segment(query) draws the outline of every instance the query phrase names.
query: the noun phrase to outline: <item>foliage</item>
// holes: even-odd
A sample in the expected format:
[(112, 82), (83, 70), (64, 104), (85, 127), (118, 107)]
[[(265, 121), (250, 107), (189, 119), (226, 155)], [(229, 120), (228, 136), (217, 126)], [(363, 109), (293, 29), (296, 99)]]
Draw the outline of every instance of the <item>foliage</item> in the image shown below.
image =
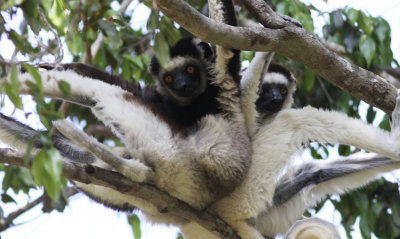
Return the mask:
[[(153, 9), (150, 0), (139, 3), (135, 0), (124, 14), (117, 10), (122, 0), (64, 1), (58, 0), (14, 0), (0, 2), (0, 36), (11, 41), (15, 48), (13, 56), (31, 63), (57, 61), (62, 58), (71, 58), (75, 62), (84, 62), (121, 76), (126, 79), (151, 84), (152, 79), (146, 68), (151, 56), (155, 55), (163, 65), (169, 61), (168, 46), (189, 33), (158, 12)], [(346, 57), (362, 67), (373, 70), (397, 64), (390, 49), (391, 31), (388, 23), (382, 17), (374, 17), (362, 11), (350, 8), (339, 9), (329, 13), (321, 12), (313, 6), (298, 1), (282, 0), (268, 1), (277, 12), (288, 15), (299, 20), (310, 33), (320, 32), (321, 28), (316, 30), (311, 16), (312, 10), (325, 18), (326, 23), (322, 30), (324, 39), (344, 46)], [(60, 102), (55, 100), (43, 100), (41, 79), (33, 67), (25, 65), (26, 70), (35, 78), (36, 83), (30, 85), (36, 102), (41, 121), (49, 133), (43, 133), (40, 137), (46, 144), (33, 161), (32, 170), (10, 166), (0, 165), (0, 170), (5, 175), (2, 184), (1, 200), (5, 203), (15, 203), (8, 190), (26, 193), (42, 184), (48, 193), (55, 201), (59, 198), (62, 186), (67, 183), (60, 176), (60, 157), (50, 142), (53, 120), (65, 117)], [(394, 238), (400, 236), (400, 199), (397, 185), (381, 179), (369, 186), (336, 199), (330, 199), (342, 216), (344, 227), (349, 238), (358, 218), (363, 238), (370, 238), (372, 234), (379, 238)], [(329, 108), (342, 111), (353, 117), (365, 117), (368, 122), (373, 122), (376, 116), (375, 108), (369, 107), (365, 115), (359, 115), (360, 101), (327, 82), (303, 65), (278, 55), (275, 59), (290, 68), (298, 80), (298, 88), (295, 99), (296, 106), (311, 105), (316, 107)], [(17, 69), (13, 66), (11, 82), (2, 88), (17, 108), (22, 108), (22, 101), (19, 95), (19, 88), (15, 73)], [(97, 122), (88, 110), (74, 105), (68, 112), (69, 116), (84, 123), (86, 129)], [(133, 27), (135, 20), (133, 12), (139, 5), (146, 6), (150, 13), (145, 26), (138, 29)], [(309, 148), (313, 158), (324, 158), (329, 156), (329, 147), (314, 144)], [(141, 238), (140, 221), (135, 214), (128, 218), (135, 238)], [(206, 0), (196, 1), (190, 0), (190, 4), (203, 13), (207, 13)], [(358, 150), (341, 144), (338, 148), (339, 155), (348, 155)], [(93, 52), (92, 47), (101, 34), (105, 37), (97, 52)], [(23, 17), (17, 27), (8, 22), (22, 13)], [(0, 53), (1, 70), (9, 66), (3, 58), (9, 58)], [(244, 10), (239, 8), (239, 18), (253, 18)], [(388, 127), (388, 118), (386, 115), (380, 124), (383, 129)], [(65, 95), (69, 93), (68, 85), (59, 84)], [(243, 61), (251, 59), (252, 53), (245, 53), (242, 57)], [(0, 206), (0, 219), (4, 217)], [(321, 205), (315, 209), (320, 210)]]

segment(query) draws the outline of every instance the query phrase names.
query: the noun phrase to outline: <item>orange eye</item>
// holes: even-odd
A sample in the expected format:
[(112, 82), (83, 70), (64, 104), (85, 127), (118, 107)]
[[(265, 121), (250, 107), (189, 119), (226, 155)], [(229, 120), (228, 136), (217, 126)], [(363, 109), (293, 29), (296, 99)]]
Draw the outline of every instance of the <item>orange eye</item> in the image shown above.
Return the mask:
[(172, 76), (166, 76), (165, 75), (164, 80), (166, 83), (171, 83), (173, 79)]
[(188, 66), (186, 69), (188, 73), (193, 73), (195, 70), (196, 69), (192, 66)]
[(285, 95), (286, 93), (287, 95), (287, 89), (283, 88), (280, 90), (281, 94)]

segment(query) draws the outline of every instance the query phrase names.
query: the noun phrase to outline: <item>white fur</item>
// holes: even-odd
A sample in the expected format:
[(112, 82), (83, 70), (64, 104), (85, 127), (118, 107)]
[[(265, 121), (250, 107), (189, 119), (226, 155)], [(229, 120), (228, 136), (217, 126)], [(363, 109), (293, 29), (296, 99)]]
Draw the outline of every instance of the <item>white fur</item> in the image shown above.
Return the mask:
[[(355, 189), (361, 187), (374, 180), (382, 173), (391, 171), (400, 168), (400, 161), (392, 164), (383, 165), (379, 167), (368, 169), (353, 173), (318, 184), (313, 184), (303, 189), (288, 201), (278, 207), (272, 207), (259, 215), (256, 221), (257, 223), (256, 227), (266, 236), (274, 236), (278, 234), (284, 234), (293, 223), (301, 217), (305, 210), (315, 206), (329, 195), (336, 194), (342, 194)], [(323, 160), (310, 162), (314, 165), (318, 165), (319, 168), (329, 168), (331, 163), (334, 163), (335, 160)], [(348, 166), (353, 168), (358, 167), (363, 168), (363, 161), (376, 156), (375, 154), (362, 154), (359, 165)], [(348, 160), (353, 159), (358, 159), (355, 157), (349, 157)]]
[[(241, 163), (231, 159), (248, 153), (240, 147), (233, 146), (242, 143), (234, 133), (240, 132), (240, 127), (244, 128), (241, 135), (245, 136), (245, 130), (243, 125), (244, 120), (239, 109), (239, 99), (237, 99), (237, 105), (232, 107), (235, 116), (232, 122), (223, 117), (208, 115), (199, 121), (199, 129), (197, 133), (189, 136), (184, 140), (179, 136), (173, 136), (170, 127), (158, 118), (143, 105), (125, 100), (123, 96), (126, 92), (117, 87), (82, 76), (70, 70), (64, 71), (51, 70), (53, 71), (40, 71), (43, 81), (44, 91), (46, 95), (62, 98), (64, 97), (58, 87), (58, 82), (62, 80), (70, 84), (71, 96), (84, 96), (97, 102), (96, 106), (92, 108), (93, 113), (108, 126), (125, 142), (131, 156), (140, 159), (141, 155), (145, 155), (147, 161), (156, 167), (157, 173), (154, 180), (157, 186), (196, 208), (201, 209), (213, 200), (207, 192), (206, 186), (199, 182), (198, 173), (202, 171), (197, 167), (209, 167), (215, 163), (225, 170), (230, 167), (235, 170)], [(25, 73), (19, 77), (23, 90), (26, 81), (32, 81), (31, 74)], [(219, 85), (230, 85), (228, 76), (227, 80), (220, 79)], [(229, 177), (229, 172), (222, 171), (220, 175)], [(199, 195), (199, 191), (204, 192)], [(128, 178), (130, 175), (125, 174)]]
[[(212, 208), (219, 215), (236, 229), (243, 238), (262, 238), (255, 228), (250, 227), (245, 220), (251, 218), (256, 218), (259, 225), (257, 229), (265, 235), (274, 236), (278, 231), (272, 227), (277, 226), (281, 228), (280, 233), (287, 231), (297, 217), (293, 215), (301, 215), (307, 207), (329, 194), (336, 193), (342, 193), (347, 189), (352, 189), (360, 186), (375, 178), (377, 174), (386, 169), (364, 172), (335, 180), (330, 183), (331, 187), (318, 187), (313, 192), (313, 196), (307, 196), (306, 189), (293, 200), (294, 206), (287, 210), (279, 208), (268, 213), (266, 217), (257, 218), (261, 213), (269, 210), (272, 206), (272, 200), (279, 175), (288, 164), (292, 155), (298, 152), (303, 146), (311, 141), (323, 143), (339, 143), (352, 145), (372, 152), (376, 152), (398, 160), (400, 155), (399, 127), (393, 127), (390, 133), (366, 124), (357, 119), (350, 118), (344, 113), (321, 110), (310, 107), (306, 107), (302, 109), (286, 109), (268, 118), (252, 137), (253, 158), (248, 175), (232, 194), (215, 203)], [(394, 126), (398, 125), (400, 110), (399, 97), (393, 114)], [(320, 196), (314, 202), (313, 197), (316, 192), (320, 192)], [(264, 79), (274, 80), (280, 77), (269, 77), (267, 73)], [(348, 179), (357, 179), (352, 185), (348, 183)], [(244, 101), (249, 105), (254, 100), (248, 100), (251, 96)], [(342, 182), (346, 182), (347, 188), (340, 187)], [(247, 97), (252, 94), (244, 91), (243, 94)], [(291, 213), (293, 209), (295, 213), (285, 217), (286, 213)], [(288, 94), (290, 95), (295, 89), (291, 89)], [(248, 126), (254, 122), (247, 122)], [(247, 86), (252, 83), (246, 82)], [(256, 81), (257, 77), (251, 80)]]
[[(272, 200), (277, 179), (279, 175), (288, 164), (292, 155), (297, 152), (302, 146), (310, 141), (316, 141), (322, 143), (339, 143), (352, 145), (370, 151), (379, 153), (398, 160), (400, 151), (400, 140), (396, 135), (397, 129), (392, 133), (386, 132), (378, 128), (368, 125), (357, 119), (352, 119), (342, 113), (315, 109), (315, 108), (308, 107), (301, 109), (290, 109), (282, 110), (269, 125), (264, 125), (252, 138), (253, 156), (253, 160), (248, 175), (243, 182), (232, 194), (216, 203), (213, 208), (226, 220), (242, 220), (255, 217), (261, 212), (272, 206)], [(327, 190), (324, 194), (338, 192)], [(276, 217), (269, 217), (274, 221)], [(277, 223), (282, 223), (278, 219)], [(352, 189), (351, 184), (347, 183)]]
[(307, 219), (304, 219), (297, 222), (292, 227), (286, 235), (285, 238), (290, 239), (340, 239), (340, 235), (336, 227), (332, 224), (328, 222), (321, 219), (315, 218), (311, 218)]
[(268, 66), (271, 59), (274, 54), (269, 52), (256, 52), (254, 57), (249, 66), (243, 74), (241, 81), (241, 88), (242, 92), (241, 97), (241, 102), (242, 110), (245, 116), (246, 125), (249, 135), (254, 135), (254, 134), (258, 128), (256, 124), (258, 116), (258, 112), (257, 112), (255, 107), (255, 103), (258, 97), (258, 92), (260, 84), (260, 80), (263, 73)]

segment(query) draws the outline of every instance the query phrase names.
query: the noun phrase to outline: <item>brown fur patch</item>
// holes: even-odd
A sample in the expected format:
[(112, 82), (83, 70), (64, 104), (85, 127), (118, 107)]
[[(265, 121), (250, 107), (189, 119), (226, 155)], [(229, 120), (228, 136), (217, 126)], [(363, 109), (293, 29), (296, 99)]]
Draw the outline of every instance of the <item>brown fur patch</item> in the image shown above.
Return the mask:
[(123, 94), (123, 99), (128, 102), (132, 102), (133, 101), (134, 103), (135, 99), (135, 96), (132, 94), (127, 92)]

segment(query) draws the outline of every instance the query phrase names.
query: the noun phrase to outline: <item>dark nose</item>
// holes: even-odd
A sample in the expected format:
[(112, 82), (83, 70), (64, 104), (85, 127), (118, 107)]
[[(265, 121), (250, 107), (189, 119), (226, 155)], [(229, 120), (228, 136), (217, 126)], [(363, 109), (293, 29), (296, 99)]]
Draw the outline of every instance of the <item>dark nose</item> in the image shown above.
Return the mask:
[(280, 96), (280, 98), (274, 98), (271, 102), (272, 105), (275, 106), (279, 106), (283, 104), (283, 100)]
[(279, 105), (283, 104), (283, 100), (284, 100), (281, 93), (277, 89), (273, 89), (272, 91), (272, 95), (271, 104), (274, 106), (281, 106)]
[(180, 79), (179, 80), (176, 85), (176, 89), (179, 91), (185, 91), (189, 88), (190, 82), (187, 80), (182, 78)]

